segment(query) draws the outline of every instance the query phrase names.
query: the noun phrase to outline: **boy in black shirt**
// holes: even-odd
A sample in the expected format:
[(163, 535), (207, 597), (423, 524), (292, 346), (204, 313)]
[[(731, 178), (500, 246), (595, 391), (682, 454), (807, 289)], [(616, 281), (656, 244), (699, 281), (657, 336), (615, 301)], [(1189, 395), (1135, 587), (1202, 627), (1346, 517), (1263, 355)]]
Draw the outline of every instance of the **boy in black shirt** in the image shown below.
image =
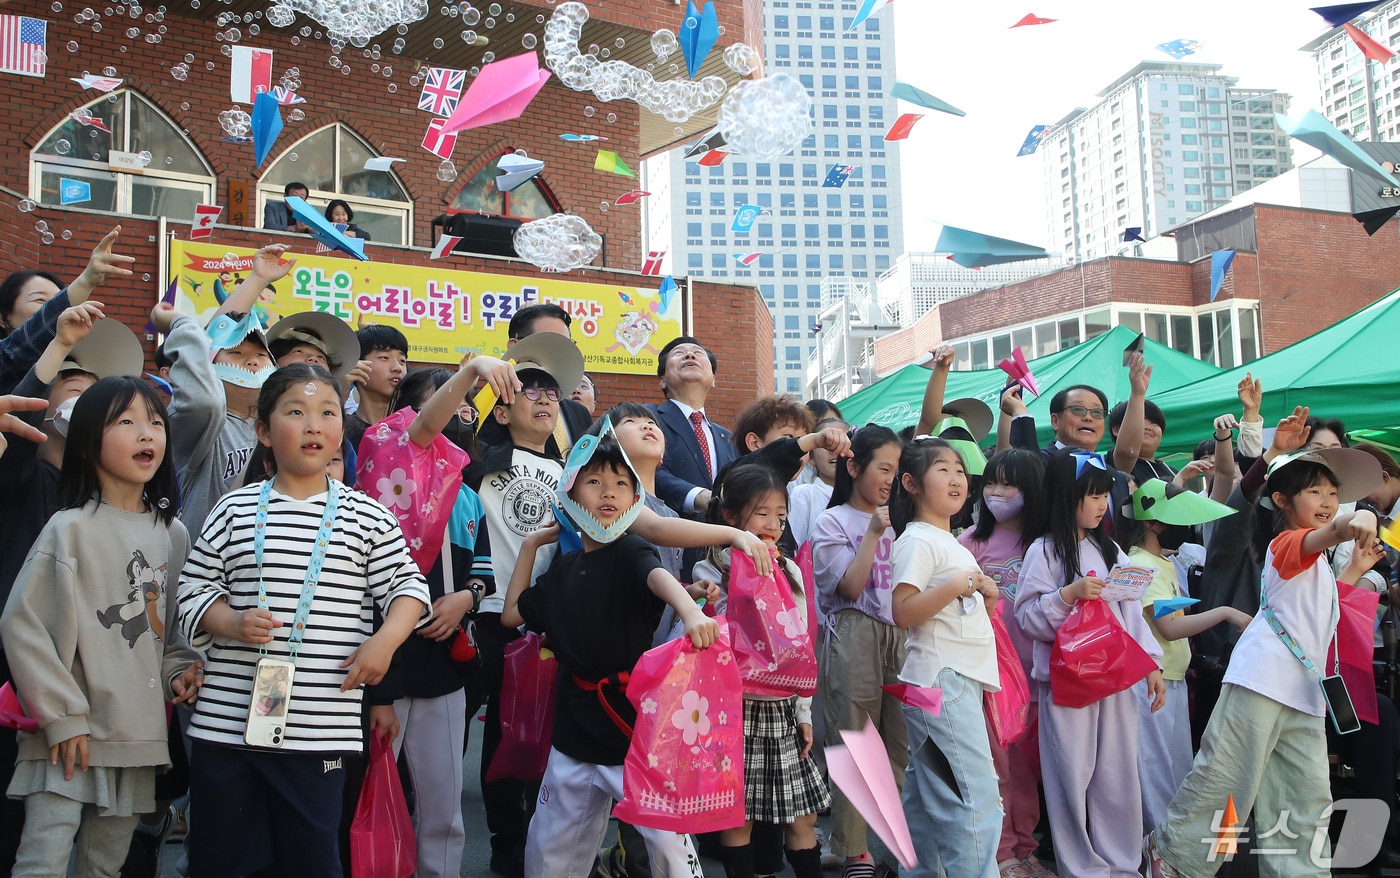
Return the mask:
[[(624, 693), (629, 672), (650, 645), (664, 606), (669, 604), (684, 622), (686, 634), (698, 648), (708, 647), (718, 638), (718, 625), (702, 613), (680, 583), (664, 569), (654, 548), (642, 538), (624, 532), (642, 510), (642, 488), (610, 431), (601, 440), (588, 436), (573, 448), (557, 498), (580, 531), (584, 549), (557, 556), (533, 587), (528, 587), (533, 558), (541, 547), (558, 539), (554, 523), (526, 537), (512, 577), (501, 620), (505, 626), (525, 625), (546, 635), (560, 665), (551, 753), (527, 840), (525, 878), (588, 873), (604, 838), (611, 801), (622, 798), (622, 770), (637, 712)], [(686, 835), (642, 828), (655, 877), (702, 876), (699, 863)]]

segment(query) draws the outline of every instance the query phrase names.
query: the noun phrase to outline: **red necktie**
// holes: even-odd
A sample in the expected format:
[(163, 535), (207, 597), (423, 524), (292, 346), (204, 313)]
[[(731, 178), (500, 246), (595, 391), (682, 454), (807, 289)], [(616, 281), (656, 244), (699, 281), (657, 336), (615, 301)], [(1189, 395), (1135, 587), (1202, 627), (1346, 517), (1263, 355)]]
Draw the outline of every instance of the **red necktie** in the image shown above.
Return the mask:
[(709, 478), (713, 480), (713, 474), (710, 462), (710, 451), (709, 438), (704, 423), (704, 414), (698, 411), (691, 412), (690, 418), (701, 453), (701, 457), (704, 462), (706, 472)]

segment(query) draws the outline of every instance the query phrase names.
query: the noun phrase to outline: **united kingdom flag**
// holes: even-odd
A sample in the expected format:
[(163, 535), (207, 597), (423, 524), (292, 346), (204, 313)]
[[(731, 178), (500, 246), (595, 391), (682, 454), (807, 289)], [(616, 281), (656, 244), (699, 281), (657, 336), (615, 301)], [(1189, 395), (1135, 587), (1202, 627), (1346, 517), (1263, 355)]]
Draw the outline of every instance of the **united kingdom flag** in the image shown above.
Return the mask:
[(451, 116), (460, 98), (465, 82), (465, 71), (446, 68), (429, 68), (418, 103), (418, 108), (443, 117)]

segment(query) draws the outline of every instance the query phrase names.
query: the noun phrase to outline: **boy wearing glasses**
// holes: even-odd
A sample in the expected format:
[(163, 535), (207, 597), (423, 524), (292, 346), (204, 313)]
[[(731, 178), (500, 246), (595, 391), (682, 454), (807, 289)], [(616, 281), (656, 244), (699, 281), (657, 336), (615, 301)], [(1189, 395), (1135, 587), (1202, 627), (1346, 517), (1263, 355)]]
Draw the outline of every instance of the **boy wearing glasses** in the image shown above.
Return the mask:
[[(521, 387), (511, 404), (499, 402), (481, 418), (500, 426), (499, 441), (484, 444), (465, 472), (464, 483), (479, 495), (484, 512), (468, 587), (482, 595), (475, 629), (481, 664), (467, 688), (467, 717), (473, 717), (484, 703), (486, 711), (480, 775), (492, 846), (491, 871), (507, 876), (523, 874), (527, 811), (527, 784), (510, 778), (486, 782), (487, 772), (501, 737), (499, 705), (505, 646), (521, 634), (500, 624), (506, 590), (526, 537), (552, 520), (552, 503), (561, 480), (564, 464), (550, 441), (559, 419), (561, 388), (576, 388), (585, 369), (582, 355), (568, 336), (542, 331), (519, 341), (509, 349)], [(543, 572), (542, 562), (529, 579)]]

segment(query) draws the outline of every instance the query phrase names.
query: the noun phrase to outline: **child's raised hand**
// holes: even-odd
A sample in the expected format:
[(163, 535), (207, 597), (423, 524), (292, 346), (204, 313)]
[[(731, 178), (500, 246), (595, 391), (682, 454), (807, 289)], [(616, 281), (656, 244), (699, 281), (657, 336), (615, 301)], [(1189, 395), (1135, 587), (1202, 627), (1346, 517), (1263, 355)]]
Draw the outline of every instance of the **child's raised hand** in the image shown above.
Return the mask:
[(88, 734), (82, 734), (66, 740), (56, 745), (50, 747), (50, 763), (54, 765), (63, 764), (65, 780), (72, 780), (74, 767), (76, 763), (84, 773), (89, 769), (89, 759)]
[(470, 368), (477, 377), (485, 382), (502, 402), (508, 405), (514, 403), (514, 395), (521, 386), (513, 365), (494, 357), (486, 356), (475, 356), (468, 361), (464, 361), (463, 368)]
[(55, 339), (57, 343), (70, 349), (87, 336), (96, 321), (104, 318), (103, 305), (99, 302), (91, 300), (71, 307), (61, 313), (56, 324)]
[(380, 682), (388, 669), (395, 650), (394, 646), (381, 638), (377, 634), (368, 638), (341, 663), (340, 667), (348, 669), (346, 677), (340, 688), (341, 692), (349, 691), (364, 685), (374, 685)]
[(1370, 546), (1375, 542), (1378, 528), (1378, 521), (1376, 515), (1371, 511), (1362, 509), (1341, 515), (1335, 519), (1333, 525), (1337, 533), (1341, 534), (1344, 539), (1355, 539), (1359, 546)]
[(945, 369), (950, 368), (954, 360), (955, 354), (955, 348), (950, 344), (941, 344), (932, 351), (932, 358), (930, 362), (933, 366)]
[(132, 271), (126, 267), (136, 261), (134, 257), (113, 253), (112, 248), (118, 239), (121, 229), (119, 224), (108, 232), (92, 250), (88, 264), (74, 283), (85, 284), (90, 289), (98, 286), (111, 276), (132, 275)]
[(557, 541), (559, 537), (559, 525), (557, 519), (551, 517), (537, 529), (526, 537), (526, 541), (532, 543), (537, 548)]
[(283, 244), (272, 244), (259, 249), (253, 258), (252, 275), (265, 284), (272, 284), (286, 276), (296, 264), (296, 258), (282, 259), (283, 255), (290, 249), (289, 245)]
[(1149, 388), (1153, 367), (1147, 364), (1144, 355), (1135, 352), (1130, 359), (1129, 366), (1129, 377), (1131, 392), (1144, 396)]
[(174, 696), (173, 704), (191, 704), (195, 702), (203, 683), (202, 662), (197, 661), (172, 681), (171, 685)]
[(1305, 424), (1309, 414), (1309, 408), (1304, 406), (1297, 406), (1290, 415), (1279, 421), (1274, 434), (1272, 442), (1273, 449), (1280, 453), (1287, 453), (1303, 447), (1306, 443), (1312, 429)]
[(0, 398), (0, 455), (7, 446), (3, 433), (11, 433), (32, 442), (44, 442), (47, 437), (42, 431), (17, 417), (11, 412), (24, 411), (41, 411), (47, 408), (47, 399), (34, 398), (3, 394)]
[(771, 575), (773, 568), (772, 550), (769, 544), (749, 532), (735, 529), (735, 535), (731, 541), (732, 548), (749, 556), (754, 561), (755, 569), (759, 576), (767, 576)]
[(715, 620), (702, 614), (697, 608), (691, 620), (687, 622), (684, 628), (685, 635), (689, 637), (693, 645), (698, 649), (708, 648), (717, 641), (719, 634), (719, 627)]
[(268, 609), (252, 608), (238, 613), (239, 618), (234, 639), (244, 643), (255, 644), (265, 644), (273, 641), (272, 631), (283, 626), (282, 622), (274, 617)]
[(1155, 669), (1147, 677), (1148, 696), (1152, 699), (1151, 712), (1155, 713), (1165, 705), (1167, 696), (1167, 690), (1163, 678), (1163, 672), (1159, 669)]
[(872, 515), (867, 530), (867, 534), (872, 537), (878, 537), (884, 533), (891, 525), (890, 514), (888, 506), (878, 506)]
[(1247, 372), (1245, 377), (1239, 383), (1237, 389), (1237, 395), (1242, 405), (1245, 414), (1258, 413), (1262, 404), (1262, 386), (1260, 380), (1253, 378), (1252, 373)]
[(158, 302), (150, 313), (151, 321), (160, 333), (167, 335), (170, 331), (174, 320), (178, 313), (173, 305), (163, 302)]
[(1081, 577), (1070, 585), (1061, 589), (1071, 603), (1075, 600), (1098, 600), (1106, 585), (1103, 580), (1095, 576)]

